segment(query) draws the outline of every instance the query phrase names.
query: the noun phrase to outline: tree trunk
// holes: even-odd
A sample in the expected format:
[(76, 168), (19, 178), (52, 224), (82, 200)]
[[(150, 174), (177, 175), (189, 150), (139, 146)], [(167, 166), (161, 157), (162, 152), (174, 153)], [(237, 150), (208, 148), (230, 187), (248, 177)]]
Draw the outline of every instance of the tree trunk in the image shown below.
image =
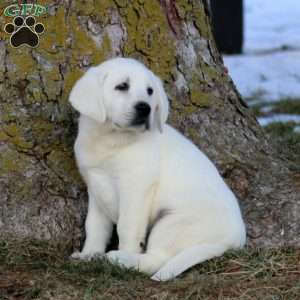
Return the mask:
[[(288, 169), (288, 162), (281, 158), (241, 99), (225, 69), (212, 37), (206, 1), (176, 0), (142, 0), (130, 2), (124, 0), (86, 1), (49, 1), (48, 14), (35, 18), (45, 26), (45, 32), (40, 35), (39, 47), (33, 48), (25, 46), (15, 49), (10, 46), (8, 34), (0, 30), (0, 220), (1, 236), (43, 239), (69, 247), (78, 247), (82, 234), (82, 226), (86, 210), (86, 191), (75, 166), (72, 147), (76, 133), (77, 116), (67, 102), (71, 87), (89, 66), (97, 64), (108, 58), (120, 55), (133, 57), (142, 61), (164, 80), (171, 104), (169, 122), (191, 139), (216, 163), (221, 173), (238, 196), (247, 225), (249, 244), (259, 246), (300, 246), (300, 221), (299, 178)], [(1, 29), (7, 22), (12, 22), (12, 18), (0, 16)]]

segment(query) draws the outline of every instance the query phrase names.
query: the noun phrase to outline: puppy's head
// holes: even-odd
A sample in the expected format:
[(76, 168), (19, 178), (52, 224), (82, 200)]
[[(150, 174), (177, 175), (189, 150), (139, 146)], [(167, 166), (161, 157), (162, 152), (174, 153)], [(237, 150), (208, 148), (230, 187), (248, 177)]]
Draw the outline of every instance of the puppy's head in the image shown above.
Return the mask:
[(82, 114), (91, 118), (100, 123), (109, 123), (116, 129), (127, 129), (141, 130), (158, 128), (161, 132), (168, 116), (168, 100), (163, 87), (161, 80), (142, 64), (133, 59), (123, 58), (116, 58), (107, 61), (96, 67), (90, 68), (83, 77), (78, 80), (72, 90), (69, 99), (73, 107)]

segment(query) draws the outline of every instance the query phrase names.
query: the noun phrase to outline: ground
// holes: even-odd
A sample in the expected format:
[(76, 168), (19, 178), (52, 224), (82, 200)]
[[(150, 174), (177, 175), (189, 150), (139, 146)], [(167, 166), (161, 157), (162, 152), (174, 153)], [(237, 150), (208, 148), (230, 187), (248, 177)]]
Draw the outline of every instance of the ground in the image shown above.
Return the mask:
[(107, 261), (99, 260), (87, 263), (81, 262), (73, 262), (68, 259), (68, 251), (56, 248), (45, 243), (35, 242), (9, 242), (1, 241), (0, 246), (0, 300), (25, 299), (57, 300), (82, 299), (86, 300), (107, 299), (166, 299), (206, 299), (217, 300), (234, 299), (295, 300), (300, 299), (300, 250), (285, 249), (281, 250), (251, 250), (247, 249), (237, 252), (229, 252), (225, 256), (211, 260), (194, 268), (175, 280), (165, 283), (151, 281), (147, 276), (134, 271), (129, 271), (110, 265)]

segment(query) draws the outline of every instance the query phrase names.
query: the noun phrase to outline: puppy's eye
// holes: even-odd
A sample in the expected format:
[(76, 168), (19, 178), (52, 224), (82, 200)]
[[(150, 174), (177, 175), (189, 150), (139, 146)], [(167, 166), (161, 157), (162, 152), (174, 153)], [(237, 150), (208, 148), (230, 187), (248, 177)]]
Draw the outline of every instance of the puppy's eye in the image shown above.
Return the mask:
[(126, 82), (124, 82), (120, 84), (115, 87), (116, 90), (123, 91), (128, 91), (129, 89), (129, 84)]
[(147, 90), (148, 95), (152, 95), (153, 93), (153, 89), (150, 87), (148, 87)]

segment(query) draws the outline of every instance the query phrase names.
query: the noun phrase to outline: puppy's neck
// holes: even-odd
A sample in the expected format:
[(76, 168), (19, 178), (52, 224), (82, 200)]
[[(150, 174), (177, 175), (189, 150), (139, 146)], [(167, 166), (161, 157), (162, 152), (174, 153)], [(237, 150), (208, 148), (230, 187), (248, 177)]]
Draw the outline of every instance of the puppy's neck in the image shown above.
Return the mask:
[(115, 128), (109, 123), (105, 123), (101, 124), (98, 122), (88, 117), (81, 115), (79, 119), (79, 129), (78, 138), (86, 141), (86, 142), (90, 141), (94, 143), (98, 142), (105, 148), (119, 148), (130, 144), (135, 142), (140, 134), (139, 132), (120, 130)]

